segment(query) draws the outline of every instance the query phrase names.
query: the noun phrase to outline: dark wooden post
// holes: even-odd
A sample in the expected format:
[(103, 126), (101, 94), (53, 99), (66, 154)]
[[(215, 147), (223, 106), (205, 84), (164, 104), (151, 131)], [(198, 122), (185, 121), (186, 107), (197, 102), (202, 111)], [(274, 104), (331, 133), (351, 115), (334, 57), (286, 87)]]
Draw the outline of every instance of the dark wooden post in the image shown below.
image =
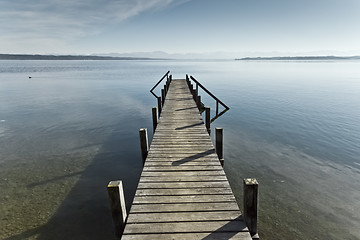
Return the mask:
[(141, 151), (143, 163), (144, 166), (145, 162), (148, 152), (149, 147), (148, 146), (148, 140), (147, 129), (145, 128), (143, 128), (139, 130), (140, 142), (141, 147)]
[(154, 133), (157, 126), (157, 111), (156, 107), (153, 107), (152, 110), (153, 127), (153, 131)]
[(164, 87), (164, 91), (165, 95), (166, 98), (167, 92), (167, 85), (165, 83)]
[(165, 90), (163, 89), (161, 89), (161, 92), (162, 104), (163, 107), (165, 100)]
[(190, 91), (192, 95), (194, 95), (193, 86), (193, 84), (190, 84)]
[(252, 178), (246, 178), (248, 179), (244, 179), (243, 190), (243, 194), (244, 200), (243, 198), (244, 210), (244, 218), (250, 233), (253, 239), (259, 239), (258, 233), (257, 233), (258, 211), (258, 183), (256, 179)]
[(161, 97), (157, 97), (158, 103), (158, 114), (159, 118), (162, 110), (162, 102)]
[(205, 117), (206, 127), (209, 134), (210, 134), (211, 129), (210, 126), (210, 109), (211, 108), (207, 107), (205, 109)]
[(219, 112), (219, 103), (220, 102), (216, 101), (216, 116), (218, 116)]
[(124, 230), (127, 216), (126, 209), (124, 194), (123, 189), (122, 181), (118, 180), (120, 181), (112, 181), (109, 183), (107, 188), (108, 192), (109, 199), (112, 216), (115, 229), (115, 234), (117, 238), (121, 238), (122, 234)]
[(196, 96), (195, 100), (198, 107), (199, 111), (201, 111), (201, 96)]
[(215, 145), (217, 154), (220, 162), (222, 166), (224, 166), (223, 149), (223, 128), (215, 128), (215, 140), (216, 144)]
[(198, 90), (198, 83), (196, 83), (196, 88), (195, 92), (196, 90), (196, 95), (200, 94), (199, 93)]

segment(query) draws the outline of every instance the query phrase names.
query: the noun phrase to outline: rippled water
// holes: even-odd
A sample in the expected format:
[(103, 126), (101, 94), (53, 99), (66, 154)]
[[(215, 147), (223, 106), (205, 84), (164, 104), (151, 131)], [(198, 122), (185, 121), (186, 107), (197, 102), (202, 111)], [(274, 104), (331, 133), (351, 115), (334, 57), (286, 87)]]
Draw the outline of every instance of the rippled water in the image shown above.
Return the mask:
[[(360, 62), (295, 62), (191, 61), (0, 61), (0, 221), (0, 239), (113, 239), (111, 216), (109, 212), (106, 185), (110, 180), (123, 179), (127, 203), (129, 209), (141, 171), (138, 131), (140, 127), (148, 127), (151, 140), (151, 107), (156, 106), (156, 102), (149, 90), (167, 70), (171, 70), (175, 78), (183, 78), (187, 72), (193, 75), (232, 109), (214, 122), (212, 126), (224, 127), (225, 149), (225, 169), (235, 194), (241, 204), (242, 178), (247, 177), (256, 177), (260, 183), (260, 236), (264, 239), (359, 239), (360, 201), (360, 188), (358, 181), (360, 174)], [(214, 109), (214, 102), (202, 93), (203, 101)]]

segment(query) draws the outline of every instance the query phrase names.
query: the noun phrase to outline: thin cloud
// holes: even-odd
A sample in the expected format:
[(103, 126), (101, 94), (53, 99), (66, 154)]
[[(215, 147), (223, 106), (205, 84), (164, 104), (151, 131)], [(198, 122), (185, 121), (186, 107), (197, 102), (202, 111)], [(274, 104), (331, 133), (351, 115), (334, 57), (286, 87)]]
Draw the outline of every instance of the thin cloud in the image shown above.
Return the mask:
[(30, 41), (33, 40), (52, 39), (57, 42), (60, 39), (67, 41), (75, 38), (97, 33), (101, 32), (104, 25), (119, 23), (147, 11), (158, 11), (171, 6), (186, 2), (186, 0), (179, 1), (171, 0), (104, 0), (100, 1), (96, 0), (36, 0), (32, 1), (24, 0), (1, 0), (0, 5), (0, 33), (2, 36), (0, 40), (12, 39), (21, 41), (25, 38)]

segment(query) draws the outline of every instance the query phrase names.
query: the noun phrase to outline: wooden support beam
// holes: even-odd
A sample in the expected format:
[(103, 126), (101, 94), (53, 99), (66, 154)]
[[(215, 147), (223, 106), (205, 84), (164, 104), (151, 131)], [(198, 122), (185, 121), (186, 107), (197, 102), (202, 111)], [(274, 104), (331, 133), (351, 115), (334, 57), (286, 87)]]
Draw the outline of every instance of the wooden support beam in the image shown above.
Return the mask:
[(141, 151), (143, 163), (144, 166), (145, 162), (145, 161), (147, 157), (149, 147), (148, 145), (148, 141), (147, 128), (143, 128), (139, 130), (140, 142), (141, 147)]
[(244, 218), (250, 233), (253, 239), (259, 239), (258, 232), (257, 234), (258, 212), (258, 183), (256, 179), (252, 178), (246, 178), (245, 180), (244, 178), (243, 191), (243, 197), (244, 211), (243, 209)]
[(111, 181), (108, 185), (107, 187), (110, 205), (113, 221), (115, 229), (115, 234), (117, 238), (121, 238), (122, 235), (125, 227), (127, 215), (124, 195), (122, 181), (118, 180), (120, 181)]
[(153, 132), (155, 132), (157, 125), (157, 111), (156, 107), (153, 107), (152, 110), (153, 127)]
[(222, 166), (224, 166), (223, 149), (223, 128), (215, 128), (215, 146), (218, 157), (220, 162)]
[(161, 97), (157, 97), (158, 105), (158, 116), (159, 118), (162, 110), (162, 102)]
[(210, 120), (210, 107), (206, 107), (205, 110), (205, 124), (208, 132), (210, 135), (211, 130), (210, 125), (211, 118)]

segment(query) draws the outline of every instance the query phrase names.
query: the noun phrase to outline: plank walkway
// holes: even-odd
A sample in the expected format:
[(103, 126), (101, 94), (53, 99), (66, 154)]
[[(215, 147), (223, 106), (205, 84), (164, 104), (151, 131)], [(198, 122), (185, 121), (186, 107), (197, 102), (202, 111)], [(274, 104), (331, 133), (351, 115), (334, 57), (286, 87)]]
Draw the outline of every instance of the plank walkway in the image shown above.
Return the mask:
[(187, 85), (184, 79), (173, 79), (171, 83), (143, 170), (122, 238), (123, 240), (136, 239), (242, 239), (250, 240), (251, 238), (235, 199), (225, 174), (220, 164), (212, 142)]

